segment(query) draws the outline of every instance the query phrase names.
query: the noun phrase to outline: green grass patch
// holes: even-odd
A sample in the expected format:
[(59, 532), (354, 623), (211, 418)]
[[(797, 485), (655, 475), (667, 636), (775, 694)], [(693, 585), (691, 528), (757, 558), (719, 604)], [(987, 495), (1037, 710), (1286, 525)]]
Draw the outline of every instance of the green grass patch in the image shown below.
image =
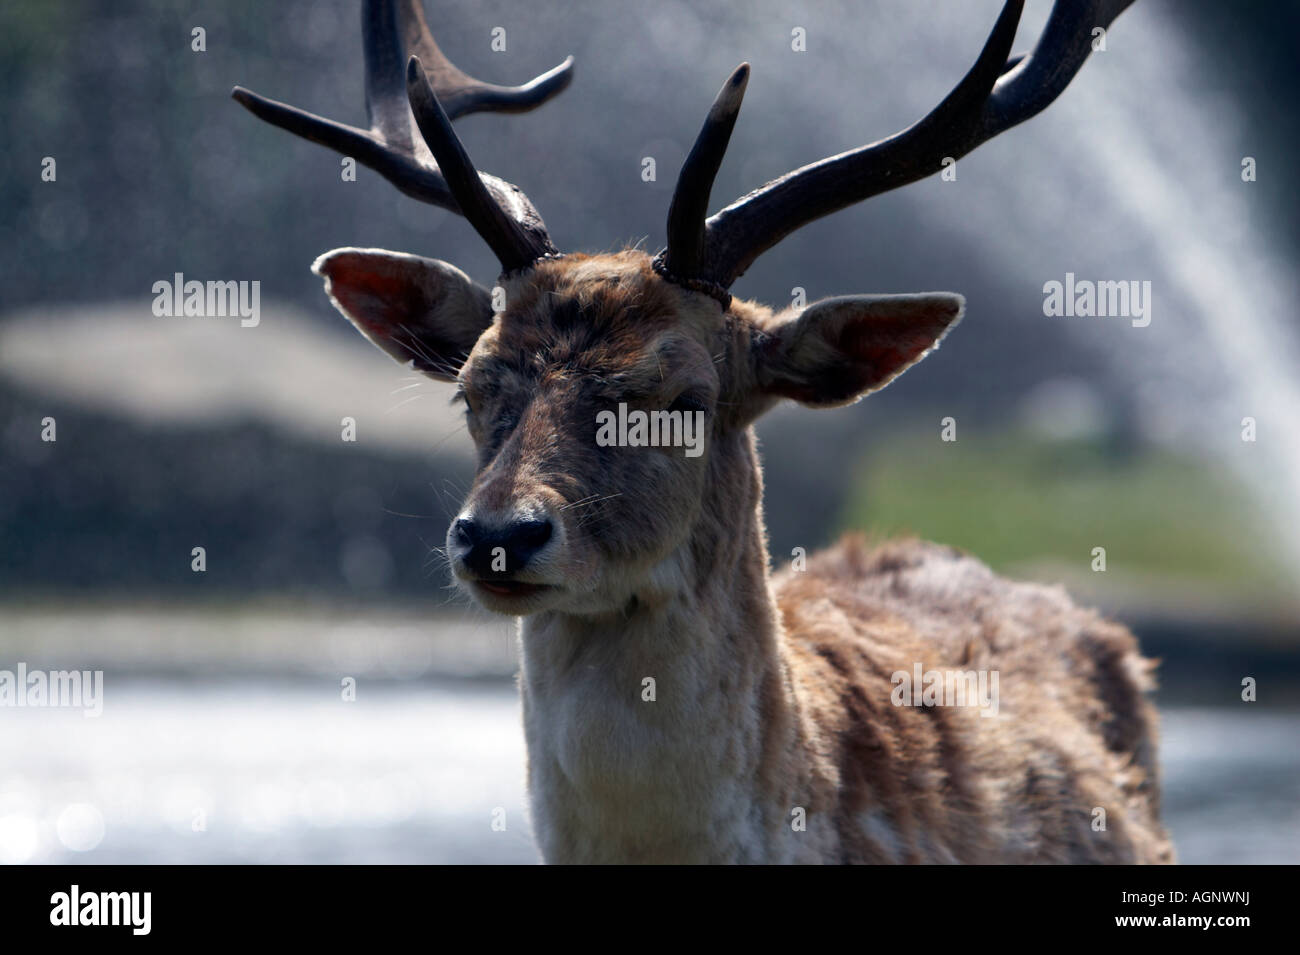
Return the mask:
[(1108, 570), (1140, 571), (1161, 578), (1212, 581), (1219, 586), (1242, 591), (1275, 590), (1280, 566), (1272, 529), (1239, 482), (1203, 461), (1159, 450), (1119, 451), (1099, 443), (1043, 441), (1024, 436), (971, 435), (969, 431), (956, 442), (942, 443), (937, 438), (888, 440), (876, 443), (859, 465), (840, 526), (883, 534), (908, 533), (962, 547), (999, 570), (1043, 560), (1061, 561), (1088, 570), (1093, 547), (1106, 547)]

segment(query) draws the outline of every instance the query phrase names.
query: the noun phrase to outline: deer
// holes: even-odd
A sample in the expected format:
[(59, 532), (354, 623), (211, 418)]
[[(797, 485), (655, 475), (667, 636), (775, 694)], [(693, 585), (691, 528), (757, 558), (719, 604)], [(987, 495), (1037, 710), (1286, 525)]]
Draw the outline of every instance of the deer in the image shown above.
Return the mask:
[[(436, 44), (418, 0), (366, 0), (362, 10), (368, 128), (348, 126), (236, 87), (231, 95), (258, 118), (365, 164), (410, 197), (462, 215), (500, 260), (501, 274), (489, 288), (448, 262), (380, 249), (336, 248), (314, 261), (331, 303), (372, 343), (408, 368), (455, 387), (476, 452), (476, 476), (447, 533), (445, 553), (456, 585), (486, 611), (517, 618), (530, 818), (545, 863), (1172, 863), (1174, 849), (1161, 820), (1153, 668), (1129, 629), (1073, 602), (1061, 586), (1006, 580), (960, 549), (910, 538), (878, 541), (850, 535), (795, 569), (771, 570), (753, 422), (784, 399), (812, 408), (839, 408), (881, 389), (936, 348), (963, 316), (965, 299), (952, 293), (846, 295), (782, 310), (731, 296), (730, 287), (762, 253), (808, 222), (927, 176), (1052, 104), (1090, 56), (1093, 30), (1106, 28), (1133, 0), (1057, 0), (1031, 54), (1010, 55), (1024, 0), (1007, 0), (972, 68), (933, 111), (901, 133), (791, 171), (709, 216), (711, 189), (735, 125), (751, 69), (743, 62), (723, 84), (680, 171), (668, 211), (665, 249), (562, 254), (533, 204), (516, 185), (475, 169), (451, 122), (474, 111), (523, 112), (545, 103), (571, 84), (573, 58), (517, 88), (487, 84), (457, 69)], [(599, 416), (618, 406), (702, 424), (703, 450), (596, 440)], [(954, 672), (997, 676), (997, 709), (906, 693), (904, 679)]]

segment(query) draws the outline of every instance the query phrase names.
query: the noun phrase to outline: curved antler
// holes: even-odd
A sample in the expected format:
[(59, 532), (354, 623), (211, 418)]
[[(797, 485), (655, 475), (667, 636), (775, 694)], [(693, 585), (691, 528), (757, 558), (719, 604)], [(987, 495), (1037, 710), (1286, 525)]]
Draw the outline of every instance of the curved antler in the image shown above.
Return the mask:
[[(672, 273), (725, 291), (762, 253), (808, 222), (938, 172), (944, 157), (959, 158), (995, 136), (1040, 112), (1066, 88), (1091, 52), (1094, 28), (1105, 28), (1134, 0), (1057, 0), (1032, 55), (1008, 59), (1025, 0), (1008, 0), (974, 66), (950, 94), (922, 120), (892, 137), (801, 168), (767, 184), (704, 220), (702, 211), (694, 224), (669, 224), (669, 246), (660, 260), (664, 263), (690, 262), (692, 270), (671, 269)], [(672, 202), (698, 210), (698, 203), (684, 198), (706, 193), (718, 166), (705, 171), (692, 161), (704, 141), (726, 143), (736, 116), (718, 117), (716, 103), (680, 176)], [(672, 247), (675, 239), (687, 250), (681, 255)]]
[[(453, 188), (420, 133), (408, 94), (408, 57), (418, 59), (428, 71), (427, 92), (447, 119), (447, 132), (467, 165), (468, 161), (449, 121), (470, 113), (484, 111), (516, 113), (531, 110), (564, 90), (571, 83), (573, 58), (519, 87), (496, 86), (474, 79), (455, 67), (440, 50), (428, 27), (419, 0), (366, 0), (362, 12), (368, 130), (345, 125), (261, 96), (237, 85), (231, 95), (260, 119), (354, 159), (381, 174), (407, 196), (462, 214), (466, 190)], [(540, 215), (519, 188), (492, 175), (475, 173), (483, 190), (502, 215), (467, 217), (502, 260), (503, 271), (513, 271), (556, 251)]]
[(407, 64), (406, 85), (411, 109), (424, 141), (432, 151), (439, 168), (463, 215), (490, 246), (507, 273), (527, 267), (540, 257), (556, 252), (548, 237), (543, 244), (525, 227), (529, 215), (535, 212), (522, 193), (515, 189), (513, 195), (494, 194), (477, 172), (452, 127), (451, 121), (418, 57), (413, 55)]
[(680, 172), (669, 211), (667, 228), (668, 244), (661, 256), (656, 258), (656, 267), (671, 276), (694, 276), (700, 271), (705, 243), (705, 222), (712, 185), (723, 160), (743, 99), (750, 71), (749, 63), (742, 63), (727, 80), (717, 95), (699, 135)]

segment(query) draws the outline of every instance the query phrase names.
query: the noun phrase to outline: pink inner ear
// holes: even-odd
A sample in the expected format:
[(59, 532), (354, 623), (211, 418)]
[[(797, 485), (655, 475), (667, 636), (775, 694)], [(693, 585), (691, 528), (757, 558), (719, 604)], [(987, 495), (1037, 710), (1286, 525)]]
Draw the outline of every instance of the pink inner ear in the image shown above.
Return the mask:
[(846, 322), (839, 334), (838, 347), (847, 355), (868, 366), (871, 372), (864, 376), (868, 387), (880, 386), (918, 360), (935, 344), (956, 316), (956, 312), (936, 307), (932, 314), (882, 315), (863, 315)]
[(421, 290), (416, 283), (416, 277), (380, 257), (341, 255), (330, 260), (323, 270), (330, 283), (330, 292), (352, 320), (367, 331), (390, 335), (396, 325), (412, 324), (412, 319), (424, 314)]

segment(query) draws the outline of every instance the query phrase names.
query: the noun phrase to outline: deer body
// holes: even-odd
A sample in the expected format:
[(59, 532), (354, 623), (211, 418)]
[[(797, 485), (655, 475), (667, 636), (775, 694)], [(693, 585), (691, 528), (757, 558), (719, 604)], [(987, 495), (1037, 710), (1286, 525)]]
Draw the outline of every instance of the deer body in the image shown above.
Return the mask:
[[(521, 624), (522, 676), (533, 824), (547, 862), (816, 862), (903, 863), (1170, 862), (1173, 850), (1159, 822), (1154, 766), (1155, 724), (1144, 700), (1145, 670), (1128, 633), (1067, 605), (1060, 594), (997, 580), (973, 560), (917, 543), (894, 543), (868, 558), (849, 543), (819, 559), (851, 568), (874, 565), (877, 580), (844, 581), (843, 602), (860, 610), (873, 588), (895, 581), (974, 574), (990, 585), (989, 594), (1046, 604), (1049, 631), (1073, 615), (1081, 629), (1062, 637), (1061, 656), (1096, 655), (1088, 661), (1131, 710), (1113, 725), (1089, 724), (1065, 705), (1028, 690), (995, 725), (966, 710), (893, 709), (888, 670), (909, 668), (907, 653), (919, 646), (930, 665), (971, 666), (940, 637), (926, 637), (897, 617), (865, 621), (846, 608), (803, 633), (755, 623), (729, 639), (683, 608), (642, 611), (623, 621), (527, 620)], [(1095, 700), (1099, 688), (1087, 679), (1065, 689), (1071, 705)], [(627, 692), (657, 672), (654, 703)], [(791, 596), (793, 617), (826, 609)], [(1106, 810), (1107, 830), (1093, 831), (1097, 808)], [(739, 649), (739, 658), (710, 653), (707, 648)], [(807, 827), (796, 830), (795, 811), (803, 808)]]
[[(485, 85), (453, 67), (434, 41), (417, 0), (365, 0), (363, 20), (370, 130), (344, 126), (236, 88), (235, 97), (258, 116), (370, 165), (409, 195), (465, 215), (503, 265), (495, 294), (446, 262), (376, 249), (335, 249), (313, 264), (335, 306), (383, 351), (435, 379), (456, 384), (479, 460), (474, 486), (448, 532), (446, 552), (457, 583), (487, 610), (521, 617), (522, 689), (534, 823), (547, 862), (1169, 862), (1173, 852), (1160, 823), (1154, 714), (1145, 699), (1150, 669), (1128, 631), (1072, 604), (1061, 590), (1001, 580), (972, 558), (936, 545), (900, 541), (870, 552), (853, 540), (813, 559), (806, 570), (770, 579), (752, 422), (782, 399), (817, 408), (843, 406), (885, 386), (930, 352), (961, 318), (965, 300), (951, 293), (843, 296), (780, 312), (730, 297), (729, 287), (759, 255), (806, 221), (924, 176), (1047, 106), (1089, 56), (1092, 30), (1106, 25), (1133, 0), (1060, 0), (1032, 56), (1008, 59), (1024, 0), (1008, 0), (974, 67), (936, 110), (901, 134), (784, 175), (706, 219), (710, 193), (750, 75), (743, 63), (723, 85), (679, 177), (668, 218), (668, 246), (652, 259), (642, 251), (561, 255), (523, 192), (474, 168), (450, 123), (465, 112), (530, 110), (570, 82), (570, 61), (520, 88)], [(614, 408), (664, 420), (688, 416), (703, 445), (605, 441), (596, 424)], [(898, 693), (901, 675), (931, 671), (999, 677), (996, 706)]]
[[(999, 580), (972, 559), (916, 542), (896, 542), (869, 556), (849, 542), (817, 559), (865, 575), (841, 581), (843, 604), (828, 620), (825, 604), (784, 593), (786, 613), (809, 628), (792, 634), (761, 606), (739, 632), (729, 633), (690, 605), (643, 610), (620, 620), (527, 619), (521, 623), (522, 677), (533, 823), (545, 861), (563, 863), (641, 862), (966, 863), (1171, 862), (1172, 847), (1158, 817), (1154, 716), (1143, 698), (1147, 668), (1127, 631), (1071, 606), (1061, 593)], [(1045, 619), (1020, 621), (1025, 638), (1055, 637), (1053, 675), (1075, 680), (1057, 701), (1030, 687), (996, 725), (967, 710), (893, 709), (888, 673), (910, 668), (911, 651), (937, 666), (971, 667), (952, 644), (960, 629), (928, 635), (871, 603), (872, 591), (906, 581), (975, 576), (987, 587), (985, 598), (1019, 599)], [(1094, 703), (1101, 691), (1114, 693), (1126, 711), (1112, 722), (1089, 722), (1070, 707)], [(656, 701), (647, 703), (636, 694), (646, 673), (656, 673)], [(1088, 677), (1073, 677), (1061, 664), (1071, 658), (1087, 660)], [(1106, 811), (1107, 830), (1092, 830), (1098, 808)], [(1016, 661), (1024, 682), (1041, 678)], [(802, 807), (807, 824), (796, 831), (794, 813)]]

